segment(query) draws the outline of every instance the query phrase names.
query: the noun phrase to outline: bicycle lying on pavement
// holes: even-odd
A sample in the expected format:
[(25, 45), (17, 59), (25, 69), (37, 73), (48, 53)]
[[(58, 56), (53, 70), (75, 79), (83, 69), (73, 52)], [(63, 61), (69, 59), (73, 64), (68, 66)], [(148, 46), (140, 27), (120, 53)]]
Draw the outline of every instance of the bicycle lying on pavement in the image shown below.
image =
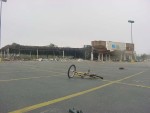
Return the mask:
[(98, 74), (90, 73), (90, 70), (89, 70), (86, 72), (80, 72), (76, 70), (76, 66), (74, 64), (70, 66), (68, 70), (68, 78), (74, 78), (72, 77), (77, 76), (83, 78), (87, 77), (94, 78), (99, 78), (103, 79), (103, 77), (96, 75)]

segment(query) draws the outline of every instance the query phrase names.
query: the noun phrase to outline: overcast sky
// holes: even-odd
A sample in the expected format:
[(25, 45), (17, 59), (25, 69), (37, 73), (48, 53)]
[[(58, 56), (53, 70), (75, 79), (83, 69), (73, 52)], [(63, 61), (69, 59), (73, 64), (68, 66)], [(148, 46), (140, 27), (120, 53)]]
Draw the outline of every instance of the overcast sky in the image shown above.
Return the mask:
[(24, 45), (36, 45), (40, 46), (49, 45), (51, 42), (61, 47), (63, 46), (68, 47), (83, 47), (83, 45), (87, 45), (91, 44), (91, 41), (96, 40), (102, 40), (120, 42), (131, 42), (130, 25), (128, 22), (129, 19), (136, 21), (133, 25), (133, 40), (135, 45), (135, 49), (138, 54), (145, 53), (150, 53), (150, 45), (149, 47), (150, 39), (150, 0), (7, 0), (7, 3), (3, 2), (2, 15), (2, 39), (1, 45), (2, 47), (8, 44), (12, 44), (13, 42)]

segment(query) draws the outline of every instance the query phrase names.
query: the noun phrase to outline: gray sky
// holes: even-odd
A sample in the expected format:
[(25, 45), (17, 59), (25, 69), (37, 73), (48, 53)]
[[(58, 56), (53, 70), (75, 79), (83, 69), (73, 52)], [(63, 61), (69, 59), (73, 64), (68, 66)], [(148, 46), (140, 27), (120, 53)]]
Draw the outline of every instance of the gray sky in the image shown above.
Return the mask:
[(72, 47), (82, 47), (85, 45), (91, 44), (91, 40), (101, 40), (121, 42), (131, 42), (130, 31), (130, 25), (127, 20), (131, 19), (135, 21), (133, 25), (133, 40), (135, 44), (135, 48), (138, 54), (145, 53), (150, 53), (149, 45), (150, 41), (150, 0), (6, 0), (8, 1), (3, 3), (2, 16), (2, 47), (8, 44), (12, 44), (13, 42), (18, 43), (24, 45), (39, 45), (37, 46), (49, 45), (51, 42), (59, 46)]

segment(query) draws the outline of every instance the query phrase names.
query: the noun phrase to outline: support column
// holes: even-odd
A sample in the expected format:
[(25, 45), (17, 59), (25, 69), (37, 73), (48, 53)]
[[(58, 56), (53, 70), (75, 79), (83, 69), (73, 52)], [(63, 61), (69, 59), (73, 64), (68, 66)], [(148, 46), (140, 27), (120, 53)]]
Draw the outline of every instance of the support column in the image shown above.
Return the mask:
[(32, 56), (32, 54), (30, 50), (30, 59)]
[(91, 61), (93, 61), (93, 52), (91, 52)]
[(134, 61), (137, 61), (136, 52), (134, 52)]
[(105, 56), (107, 62), (107, 53)]
[(9, 59), (10, 56), (9, 47), (7, 50), (7, 56)]
[(100, 61), (100, 52), (98, 55), (98, 61)]
[(109, 61), (111, 61), (110, 57), (110, 53), (109, 56)]
[(37, 50), (37, 60), (38, 58), (38, 48)]
[(63, 49), (63, 60), (64, 58), (64, 54), (65, 54)]
[(104, 61), (103, 57), (104, 57), (102, 52), (101, 61), (103, 62)]
[(132, 55), (130, 55), (130, 59), (132, 62), (133, 58), (132, 60)]

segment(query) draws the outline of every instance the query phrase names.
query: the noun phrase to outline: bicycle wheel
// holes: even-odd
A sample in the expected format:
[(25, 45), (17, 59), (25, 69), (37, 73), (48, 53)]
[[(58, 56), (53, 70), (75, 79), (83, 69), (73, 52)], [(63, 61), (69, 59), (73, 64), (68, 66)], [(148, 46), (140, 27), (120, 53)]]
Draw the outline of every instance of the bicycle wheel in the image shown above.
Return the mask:
[(68, 78), (73, 78), (74, 77), (74, 73), (76, 70), (76, 66), (74, 64), (70, 66), (68, 70)]

